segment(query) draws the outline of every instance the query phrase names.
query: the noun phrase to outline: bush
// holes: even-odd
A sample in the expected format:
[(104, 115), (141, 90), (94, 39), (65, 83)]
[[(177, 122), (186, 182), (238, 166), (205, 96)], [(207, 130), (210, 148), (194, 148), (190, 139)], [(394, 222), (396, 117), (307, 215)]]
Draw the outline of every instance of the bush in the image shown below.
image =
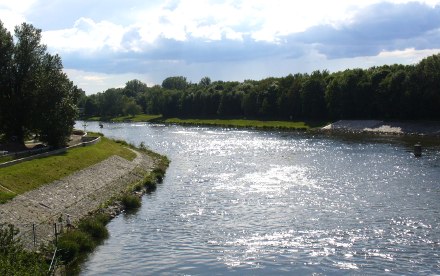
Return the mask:
[(80, 246), (74, 240), (70, 240), (62, 237), (58, 242), (59, 251), (61, 260), (67, 263), (75, 259), (79, 254), (80, 250)]
[(94, 219), (98, 221), (105, 226), (111, 219), (111, 216), (109, 214), (105, 213), (99, 213), (101, 214), (96, 214), (94, 217)]
[(124, 206), (126, 210), (131, 210), (139, 208), (141, 206), (141, 202), (140, 198), (134, 195), (131, 195), (127, 194), (122, 197), (121, 201)]
[(45, 260), (43, 255), (33, 252), (29, 252), (24, 249), (20, 240), (16, 238), (18, 231), (14, 226), (10, 225), (8, 227), (0, 226), (0, 275), (46, 275), (49, 267)]
[(62, 235), (58, 242), (58, 247), (60, 250), (61, 259), (66, 262), (69, 262), (76, 258), (79, 255), (83, 253), (91, 252), (95, 246), (95, 244), (90, 235), (86, 233), (79, 230), (73, 230)]
[(101, 222), (99, 219), (95, 218), (89, 218), (80, 222), (79, 227), (80, 230), (90, 235), (94, 240), (99, 242), (107, 238), (108, 238), (109, 234), (108, 231), (105, 226), (105, 223)]

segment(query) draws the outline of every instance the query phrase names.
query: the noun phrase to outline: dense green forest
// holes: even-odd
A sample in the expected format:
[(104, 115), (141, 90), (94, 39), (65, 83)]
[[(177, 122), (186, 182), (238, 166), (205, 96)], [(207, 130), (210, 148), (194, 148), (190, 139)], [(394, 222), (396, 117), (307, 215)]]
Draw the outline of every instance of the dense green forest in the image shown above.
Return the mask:
[(71, 133), (77, 113), (76, 105), (80, 95), (84, 93), (73, 84), (62, 70), (63, 69), (61, 57), (47, 53), (45, 45), (41, 44), (41, 30), (34, 27), (30, 24), (24, 23), (15, 27), (14, 36), (6, 29), (0, 20), (0, 142), (13, 143), (24, 145), (24, 140), (36, 136), (41, 140), (52, 146), (58, 147), (65, 145)]
[(424, 59), (415, 65), (388, 65), (366, 69), (351, 69), (339, 72), (315, 71), (310, 74), (297, 74), (279, 78), (268, 78), (261, 80), (247, 80), (240, 82), (211, 81), (209, 77), (202, 78), (199, 83), (189, 83), (185, 77), (179, 76), (166, 78), (161, 85), (150, 87), (137, 80), (127, 82), (125, 88), (113, 88), (81, 99), (80, 104), (86, 117), (99, 116), (106, 118), (123, 115), (133, 115), (141, 113), (152, 114), (161, 114), (167, 117), (238, 117), (268, 119), (295, 120), (377, 119), (418, 120), (440, 120), (440, 53)]

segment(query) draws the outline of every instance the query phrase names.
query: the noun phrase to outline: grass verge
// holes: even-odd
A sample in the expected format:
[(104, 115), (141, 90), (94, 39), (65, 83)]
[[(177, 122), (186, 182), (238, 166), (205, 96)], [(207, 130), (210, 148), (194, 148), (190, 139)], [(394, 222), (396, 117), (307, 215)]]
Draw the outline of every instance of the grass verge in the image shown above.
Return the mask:
[(140, 115), (130, 116), (125, 116), (117, 117), (110, 119), (110, 121), (115, 122), (147, 122), (163, 117), (160, 115), (154, 115), (142, 114), (138, 114)]
[(274, 129), (282, 129), (303, 130), (307, 130), (320, 125), (319, 123), (309, 123), (301, 121), (267, 121), (259, 120), (237, 119), (190, 119), (172, 118), (168, 118), (163, 120), (164, 123), (168, 123), (186, 125), (210, 125), (214, 126), (235, 127), (251, 128)]
[(96, 121), (103, 120), (101, 121), (122, 122), (159, 122), (171, 124), (190, 125), (196, 125), (219, 126), (227, 127), (248, 128), (277, 129), (303, 130), (307, 130), (319, 127), (325, 126), (326, 122), (315, 122), (293, 121), (258, 120), (246, 119), (222, 119), (210, 118), (206, 119), (178, 118), (165, 118), (160, 115), (139, 114), (135, 116), (125, 116), (110, 118), (91, 117), (84, 120)]
[(118, 122), (147, 122), (158, 119), (162, 117), (162, 115), (161, 115), (140, 114), (133, 116), (130, 115), (115, 117), (99, 117), (99, 116), (84, 118), (84, 120), (89, 121), (97, 121)]
[[(132, 160), (136, 157), (135, 153), (128, 149), (123, 145), (112, 140), (102, 137), (100, 142), (91, 146), (74, 148), (63, 154), (56, 155), (24, 162), (8, 167), (0, 168), (0, 182), (3, 188), (0, 185), (0, 204), (3, 203), (17, 195), (37, 188), (43, 185), (54, 181), (102, 161), (113, 155), (118, 155), (128, 160)], [(11, 191), (16, 193), (12, 195)]]

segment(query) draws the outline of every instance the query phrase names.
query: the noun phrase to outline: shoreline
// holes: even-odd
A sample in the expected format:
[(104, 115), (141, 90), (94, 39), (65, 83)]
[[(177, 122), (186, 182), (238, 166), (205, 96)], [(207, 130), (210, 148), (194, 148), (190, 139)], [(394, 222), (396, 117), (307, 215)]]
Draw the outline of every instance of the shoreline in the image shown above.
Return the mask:
[(112, 156), (96, 164), (76, 172), (59, 180), (49, 183), (38, 188), (17, 196), (10, 201), (0, 205), (0, 224), (6, 225), (11, 224), (20, 230), (19, 236), (26, 248), (32, 250), (36, 250), (42, 245), (50, 244), (55, 238), (54, 224), (56, 223), (61, 230), (65, 225), (65, 220), (67, 215), (71, 216), (72, 225), (76, 225), (81, 220), (98, 212), (107, 210), (113, 216), (122, 211), (121, 206), (117, 206), (116, 201), (117, 197), (123, 194), (137, 189), (138, 196), (147, 191), (147, 189), (142, 190), (141, 184), (145, 184), (146, 178), (154, 173), (161, 166), (162, 158), (166, 158), (156, 154), (140, 150), (133, 150), (137, 156), (132, 162), (118, 156)]
[(396, 135), (419, 136), (440, 137), (440, 122), (432, 121), (392, 121), (370, 120), (339, 120), (339, 121), (332, 123), (319, 129), (325, 133), (329, 132), (359, 134), (366, 133), (375, 134)]
[[(331, 123), (327, 123), (316, 121), (301, 121), (245, 119), (241, 118), (237, 119), (225, 118), (165, 118), (158, 115), (150, 115), (150, 119), (146, 120), (142, 120), (145, 115), (126, 117), (125, 120), (113, 120), (116, 118), (109, 118), (99, 122), (109, 123), (152, 123), (170, 125), (182, 125), (222, 127), (244, 129), (248, 128), (253, 129), (273, 129), (299, 131), (309, 131), (346, 133), (357, 134), (365, 133), (374, 134), (426, 136), (440, 137), (440, 121), (413, 121), (415, 120), (401, 121), (373, 120), (341, 120)], [(100, 121), (93, 117), (91, 121)], [(85, 117), (84, 122), (89, 120)]]

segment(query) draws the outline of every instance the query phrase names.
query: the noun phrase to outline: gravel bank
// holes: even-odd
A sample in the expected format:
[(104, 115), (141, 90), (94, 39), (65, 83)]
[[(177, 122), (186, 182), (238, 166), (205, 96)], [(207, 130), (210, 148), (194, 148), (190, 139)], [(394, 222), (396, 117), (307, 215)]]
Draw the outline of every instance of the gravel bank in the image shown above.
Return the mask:
[(13, 224), (20, 229), (20, 235), (26, 246), (32, 248), (34, 236), (33, 225), (35, 223), (36, 244), (45, 243), (54, 239), (54, 224), (61, 215), (65, 219), (67, 214), (70, 215), (73, 223), (99, 208), (101, 204), (113, 196), (123, 192), (129, 184), (143, 179), (143, 172), (152, 170), (155, 162), (152, 158), (136, 151), (137, 156), (132, 162), (118, 156), (113, 156), (101, 162), (64, 178), (18, 196), (9, 202), (0, 205), (0, 224)]
[(328, 125), (322, 128), (322, 130), (329, 131), (352, 132), (352, 133), (367, 132), (373, 133), (396, 134), (424, 135), (435, 136), (440, 136), (440, 122), (395, 122), (391, 121), (387, 122), (376, 120), (341, 120), (334, 123)]

